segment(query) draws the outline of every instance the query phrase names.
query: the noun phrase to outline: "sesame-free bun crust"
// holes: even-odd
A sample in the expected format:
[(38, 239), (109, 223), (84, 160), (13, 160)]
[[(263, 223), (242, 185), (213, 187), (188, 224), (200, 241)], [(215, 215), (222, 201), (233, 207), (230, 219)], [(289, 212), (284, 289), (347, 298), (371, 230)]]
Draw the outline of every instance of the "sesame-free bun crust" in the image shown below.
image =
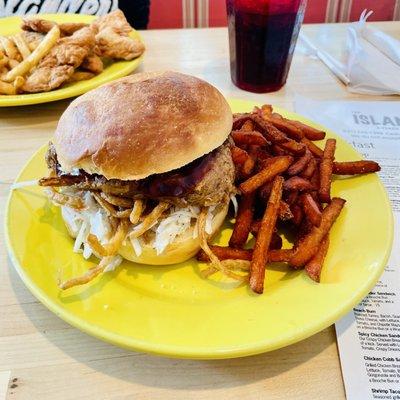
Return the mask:
[[(200, 241), (198, 237), (193, 238), (193, 234), (194, 226), (177, 237), (173, 243), (169, 244), (161, 254), (157, 255), (156, 250), (149, 244), (145, 244), (141, 239), (142, 252), (140, 256), (137, 256), (131, 245), (129, 240), (120, 248), (119, 253), (125, 259), (138, 263), (152, 265), (163, 265), (176, 264), (187, 260), (195, 255), (200, 249)], [(219, 206), (218, 212), (214, 216), (212, 220), (212, 230), (211, 237), (216, 234), (223, 223), (228, 211), (228, 204)], [(72, 228), (67, 220), (63, 217), (64, 222), (68, 232), (71, 237), (75, 238), (77, 234)]]
[(229, 106), (220, 92), (207, 82), (191, 76), (175, 72), (155, 72), (135, 74), (109, 83), (87, 93), (74, 100), (60, 118), (55, 134), (54, 143), (61, 168), (65, 171), (70, 171), (74, 168), (80, 168), (91, 174), (96, 173), (104, 176), (108, 179), (135, 180), (142, 179), (154, 174), (166, 172), (179, 168), (217, 148), (227, 139), (232, 127), (232, 114)]

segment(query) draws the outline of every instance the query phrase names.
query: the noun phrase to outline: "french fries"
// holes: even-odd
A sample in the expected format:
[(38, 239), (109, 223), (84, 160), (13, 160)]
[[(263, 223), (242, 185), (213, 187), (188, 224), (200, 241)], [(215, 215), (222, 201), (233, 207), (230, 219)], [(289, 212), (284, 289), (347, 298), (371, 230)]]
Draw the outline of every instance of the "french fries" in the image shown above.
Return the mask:
[(7, 37), (1, 36), (0, 37), (0, 42), (5, 53), (9, 59), (13, 60), (20, 61), (21, 57), (19, 54), (17, 49), (13, 41)]
[(301, 157), (288, 168), (287, 173), (289, 176), (299, 175), (306, 167), (310, 163), (312, 156), (311, 152), (307, 149), (305, 152), (305, 154)]
[[(327, 139), (323, 150), (312, 141), (325, 139), (325, 132), (298, 121), (289, 120), (273, 111), (271, 105), (265, 105), (260, 108), (256, 107), (252, 113), (235, 114), (231, 138), (235, 145), (231, 149), (236, 171), (236, 182), (241, 195), (239, 202), (239, 212), (228, 247), (210, 246), (210, 252), (231, 269), (242, 268), (244, 272), (250, 259), (250, 288), (257, 293), (262, 293), (265, 270), (268, 262), (284, 262), (295, 269), (304, 268), (312, 280), (319, 281), (322, 267), (329, 245), (328, 235), (333, 224), (345, 204), (345, 200), (338, 198), (330, 199), (330, 193), (332, 174), (351, 175), (380, 171), (379, 163), (372, 161), (335, 162), (334, 157), (336, 143), (335, 139)], [(282, 240), (279, 234), (280, 227), (295, 238), (293, 249), (282, 248)], [(243, 249), (244, 245), (247, 241), (249, 229), (255, 239), (254, 249)], [(211, 259), (201, 250), (197, 256), (200, 261), (207, 262)], [(218, 270), (211, 267), (203, 271), (207, 277)], [(240, 260), (245, 264), (228, 264), (233, 260)], [(260, 140), (260, 133), (266, 140)]]
[(315, 144), (310, 140), (307, 138), (305, 137), (301, 139), (301, 143), (302, 143), (307, 146), (307, 147), (312, 154), (316, 157), (318, 158), (322, 158), (323, 154), (323, 150), (321, 149)]
[(294, 121), (291, 121), (292, 124), (300, 129), (305, 137), (310, 140), (313, 141), (323, 140), (327, 134), (323, 131), (322, 131), (298, 121), (292, 120)]
[(295, 226), (299, 226), (302, 222), (304, 213), (303, 212), (302, 208), (297, 204), (293, 204), (291, 208), (291, 210), (293, 217), (292, 221)]
[(293, 160), (292, 156), (280, 156), (273, 159), (268, 159), (268, 164), (259, 172), (239, 185), (239, 189), (243, 194), (247, 194), (253, 192), (262, 186), (262, 185), (271, 180), (277, 175), (282, 173), (289, 167)]
[(317, 252), (313, 258), (306, 264), (305, 269), (306, 272), (309, 277), (316, 282), (320, 282), (320, 276), (323, 264), (327, 253), (329, 248), (329, 235), (326, 235), (321, 244)]
[(250, 120), (250, 113), (240, 113), (238, 114), (234, 114), (233, 117), (233, 125), (232, 129), (235, 130), (241, 129), (242, 126), (249, 120)]
[[(282, 238), (279, 235), (276, 230), (275, 230), (272, 235), (270, 244), (269, 249), (272, 250), (277, 250), (282, 248), (283, 242)], [(278, 212), (279, 214), (279, 211)]]
[(326, 142), (322, 160), (320, 164), (320, 185), (318, 194), (321, 201), (326, 203), (330, 202), (330, 194), (332, 177), (334, 156), (335, 151), (336, 147), (336, 139), (328, 139)]
[(306, 179), (302, 178), (298, 176), (292, 176), (284, 182), (284, 190), (289, 191), (309, 191), (314, 190), (316, 189), (311, 182)]
[(305, 146), (301, 143), (295, 141), (289, 138), (282, 132), (270, 123), (258, 115), (252, 115), (251, 118), (257, 127), (259, 127), (266, 139), (275, 144), (279, 145), (286, 150), (294, 154), (302, 154), (305, 150)]
[(264, 119), (269, 122), (273, 125), (280, 130), (285, 133), (291, 138), (295, 140), (299, 140), (304, 136), (301, 130), (290, 121), (287, 120), (281, 117), (280, 118), (276, 116), (275, 117), (273, 116), (269, 117), (263, 116)]
[(247, 159), (249, 157), (248, 153), (244, 150), (236, 146), (232, 146), (230, 150), (231, 150), (231, 153), (233, 161), (236, 164), (244, 164), (244, 163)]
[(14, 59), (9, 58), (8, 61), (8, 63), (10, 68), (14, 68), (18, 66), (19, 65), (19, 61), (18, 61)]
[(25, 79), (21, 76), (17, 76), (13, 83), (14, 89), (15, 87), (16, 92), (24, 85), (25, 81)]
[(8, 65), (9, 59), (0, 49), (0, 68), (6, 67)]
[(360, 160), (362, 161), (340, 162), (333, 162), (333, 174), (344, 175), (352, 175), (363, 174), (368, 173), (379, 172), (381, 168), (377, 162), (368, 160)]
[(246, 131), (249, 132), (254, 131), (254, 123), (250, 120), (248, 120), (244, 122), (240, 130), (242, 131)]
[(290, 191), (286, 197), (286, 201), (289, 206), (293, 206), (297, 202), (299, 195), (300, 194), (296, 191)]
[[(258, 193), (259, 191), (259, 196), (263, 201), (267, 202), (271, 192), (272, 186), (272, 182), (270, 181), (268, 181), (259, 188)], [(267, 164), (263, 167), (266, 168), (268, 167), (268, 164)]]
[(241, 171), (242, 172), (242, 176), (245, 178), (249, 177), (253, 171), (255, 166), (255, 162), (253, 158), (250, 155), (243, 164)]
[(290, 207), (288, 203), (282, 200), (281, 200), (279, 208), (279, 219), (282, 221), (287, 221), (292, 219), (293, 217), (293, 215), (290, 209)]
[(251, 288), (254, 292), (259, 294), (263, 293), (265, 271), (265, 267), (268, 260), (268, 251), (278, 215), (279, 207), (282, 195), (283, 179), (281, 176), (275, 176), (270, 196), (267, 207), (265, 211), (257, 237), (253, 252), (250, 269), (250, 278), (249, 283)]
[(28, 73), (31, 69), (37, 65), (44, 56), (48, 53), (58, 40), (60, 36), (60, 30), (56, 24), (46, 35), (34, 51), (24, 60), (19, 64), (9, 71), (5, 78), (5, 81), (10, 82), (14, 80), (18, 76), (23, 76)]
[(237, 145), (259, 145), (261, 146), (267, 144), (267, 141), (264, 136), (260, 133), (256, 131), (246, 131), (241, 130), (237, 131), (232, 131), (231, 135)]
[(255, 193), (253, 192), (246, 195), (244, 195), (242, 200), (240, 203), (237, 215), (235, 224), (233, 230), (229, 243), (230, 246), (236, 248), (242, 248), (247, 241), (251, 226), (253, 218)]
[(304, 136), (301, 130), (292, 123), (294, 122), (284, 118), (283, 119), (282, 115), (273, 112), (272, 106), (268, 105), (262, 105), (261, 109), (257, 108), (255, 110), (258, 114), (262, 116), (262, 118), (274, 125), (277, 128), (288, 135), (291, 138), (298, 141)]
[(31, 53), (31, 51), (22, 34), (20, 32), (12, 37), (12, 39), (14, 42), (22, 57), (22, 59), (24, 59), (28, 58)]
[(0, 94), (8, 95), (12, 95), (16, 94), (16, 88), (11, 84), (0, 80)]
[(301, 203), (304, 213), (310, 222), (315, 226), (319, 226), (321, 222), (321, 212), (318, 206), (318, 205), (311, 195), (311, 194), (307, 193), (301, 195)]
[(306, 167), (303, 171), (301, 171), (300, 175), (302, 178), (309, 179), (313, 176), (315, 171), (317, 167), (317, 162), (315, 158), (313, 156), (309, 161), (307, 166)]
[(289, 262), (292, 267), (297, 268), (303, 267), (318, 251), (320, 244), (331, 228), (333, 224), (339, 215), (345, 203), (345, 200), (338, 198), (332, 198), (331, 202), (326, 207), (322, 212), (321, 218), (321, 222), (319, 226), (314, 226), (309, 234), (302, 238), (296, 246), (294, 253)]

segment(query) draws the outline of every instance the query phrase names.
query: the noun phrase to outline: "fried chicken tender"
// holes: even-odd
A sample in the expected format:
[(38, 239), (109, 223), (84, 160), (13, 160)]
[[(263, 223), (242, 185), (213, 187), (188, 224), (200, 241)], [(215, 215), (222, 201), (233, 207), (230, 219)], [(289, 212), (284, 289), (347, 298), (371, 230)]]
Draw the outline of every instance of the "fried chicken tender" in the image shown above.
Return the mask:
[(46, 92), (57, 88), (70, 78), (74, 72), (74, 68), (72, 66), (64, 65), (63, 66), (47, 67), (43, 67), (35, 69), (27, 78), (21, 89), (25, 92), (33, 93), (42, 92)]
[(21, 33), (26, 42), (27, 42), (30, 49), (32, 51), (36, 48), (43, 39), (45, 35), (37, 32), (27, 31), (22, 31)]
[(59, 39), (56, 44), (27, 78), (25, 83), (21, 89), (26, 92), (43, 92), (52, 90), (57, 88), (71, 78), (76, 68), (80, 66), (85, 58), (92, 52), (95, 42), (95, 36), (93, 30), (89, 27), (85, 27), (75, 32), (73, 35)]
[[(22, 23), (21, 28), (26, 31), (32, 31), (42, 33), (48, 33), (55, 24), (56, 26), (56, 22), (42, 19), (32, 18), (25, 18)], [(62, 23), (58, 24), (62, 36), (69, 36), (81, 29), (89, 25), (85, 23)]]
[(89, 54), (95, 45), (95, 36), (93, 31), (89, 26), (76, 31), (73, 35), (59, 39), (57, 43), (40, 63), (38, 67), (50, 67), (64, 65), (69, 65), (77, 68)]
[(128, 36), (133, 29), (127, 21), (124, 14), (121, 10), (118, 9), (104, 16), (98, 18), (91, 24), (96, 28), (98, 32), (106, 28), (112, 28), (118, 35)]
[(87, 71), (93, 72), (94, 74), (98, 74), (102, 72), (104, 67), (103, 62), (100, 57), (93, 53), (91, 53), (85, 58), (80, 66), (81, 68)]
[(141, 55), (144, 50), (144, 45), (139, 40), (126, 36), (122, 36), (115, 32), (113, 28), (108, 27), (99, 31), (99, 32), (96, 36), (96, 41), (95, 52), (98, 56), (118, 59), (131, 60)]

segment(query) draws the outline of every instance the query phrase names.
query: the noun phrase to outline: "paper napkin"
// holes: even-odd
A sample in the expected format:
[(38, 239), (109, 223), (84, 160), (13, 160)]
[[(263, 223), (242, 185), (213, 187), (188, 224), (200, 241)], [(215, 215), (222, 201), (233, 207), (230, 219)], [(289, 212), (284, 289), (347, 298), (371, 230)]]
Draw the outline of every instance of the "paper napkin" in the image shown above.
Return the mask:
[(395, 94), (400, 95), (400, 41), (375, 28), (366, 25), (366, 21), (373, 11), (364, 10), (358, 22), (353, 23), (348, 27), (346, 45), (346, 61), (342, 62), (327, 52), (311, 42), (304, 33), (300, 33), (300, 42), (306, 49), (309, 55), (319, 58), (348, 88), (352, 92), (370, 95), (391, 95)]

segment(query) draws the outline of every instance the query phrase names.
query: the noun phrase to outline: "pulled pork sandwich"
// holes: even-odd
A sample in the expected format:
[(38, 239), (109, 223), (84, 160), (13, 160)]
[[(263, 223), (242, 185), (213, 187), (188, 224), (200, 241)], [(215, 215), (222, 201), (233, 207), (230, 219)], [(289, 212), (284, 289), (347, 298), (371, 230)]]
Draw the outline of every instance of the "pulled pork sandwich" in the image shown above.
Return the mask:
[(228, 141), (232, 126), (232, 114), (229, 106), (220, 92), (209, 84), (197, 78), (174, 72), (136, 74), (105, 85), (74, 100), (61, 117), (46, 156), (51, 175), (40, 180), (40, 185), (47, 187), (47, 193), (54, 203), (60, 205), (63, 219), (71, 236), (75, 238), (74, 250), (88, 258), (93, 254), (101, 259), (100, 264), (82, 276), (60, 284), (63, 289), (88, 282), (102, 272), (112, 269), (125, 259), (144, 264), (172, 264), (184, 261), (196, 254), (201, 247), (207, 249), (207, 239), (219, 229), (227, 213), (229, 200), (233, 193), (235, 172)]

